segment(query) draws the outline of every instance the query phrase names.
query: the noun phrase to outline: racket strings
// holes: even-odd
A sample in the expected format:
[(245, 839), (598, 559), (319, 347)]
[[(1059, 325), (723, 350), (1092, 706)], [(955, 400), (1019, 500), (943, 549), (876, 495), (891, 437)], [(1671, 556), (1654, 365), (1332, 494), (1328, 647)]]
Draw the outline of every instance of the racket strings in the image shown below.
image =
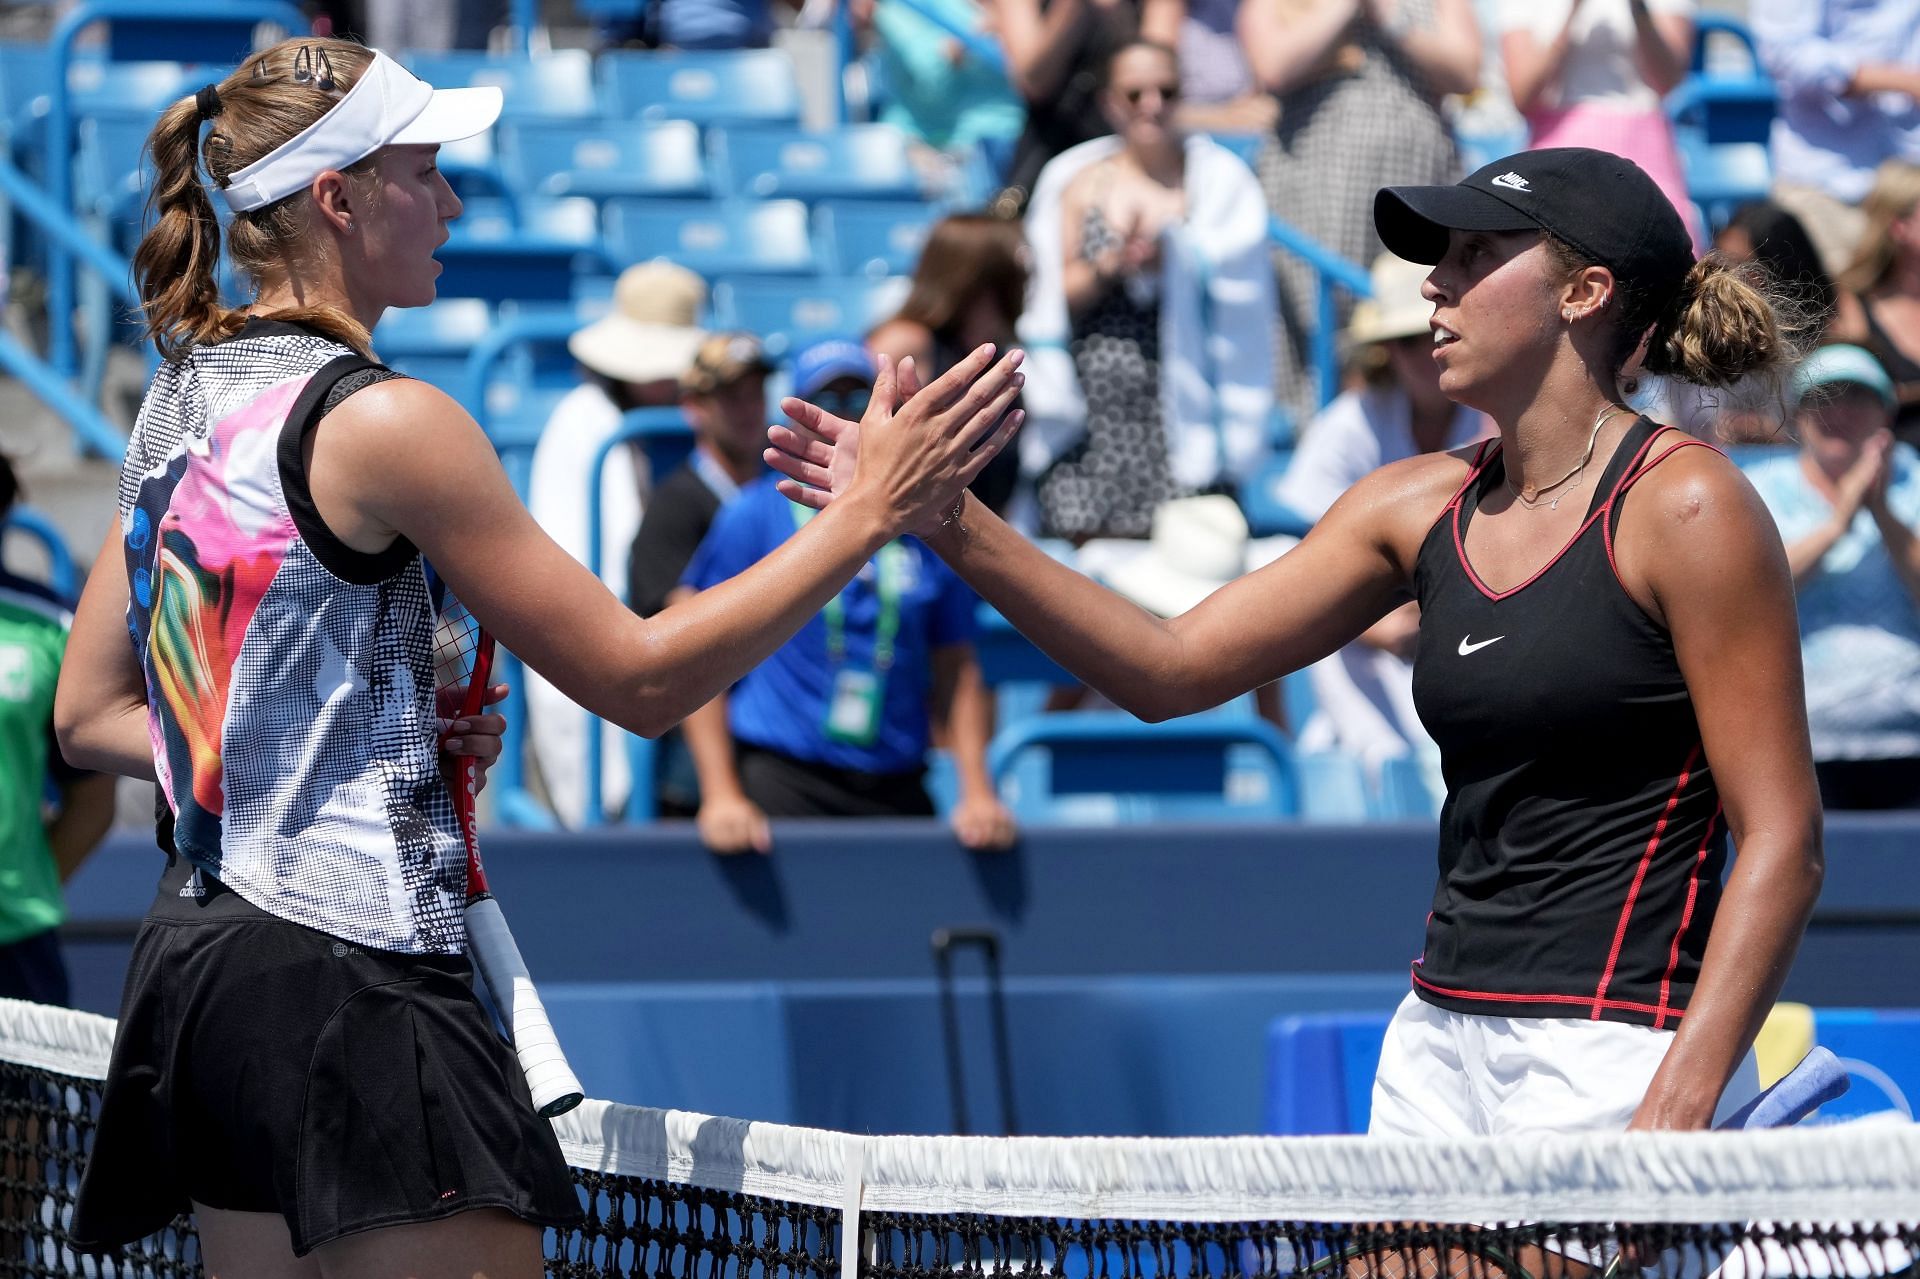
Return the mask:
[(455, 714), (471, 682), (479, 652), (481, 629), (477, 619), (449, 594), (444, 603), (437, 624), (434, 645), (435, 682), (442, 716)]

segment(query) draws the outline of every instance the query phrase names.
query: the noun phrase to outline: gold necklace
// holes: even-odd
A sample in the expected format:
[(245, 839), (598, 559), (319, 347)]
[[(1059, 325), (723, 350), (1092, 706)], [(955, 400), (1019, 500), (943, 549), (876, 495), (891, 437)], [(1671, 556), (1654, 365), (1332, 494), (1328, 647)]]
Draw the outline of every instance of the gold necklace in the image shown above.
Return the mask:
[[(1513, 483), (1509, 475), (1502, 476), (1506, 486), (1515, 499), (1527, 509), (1537, 509), (1545, 499), (1546, 494), (1567, 484), (1582, 473), (1591, 460), (1600, 430), (1612, 416), (1629, 411), (1624, 406), (1609, 404), (1597, 416), (1583, 457), (1571, 470), (1551, 483), (1534, 487), (1529, 494)], [(1565, 493), (1555, 494), (1549, 504), (1549, 509), (1556, 509)]]

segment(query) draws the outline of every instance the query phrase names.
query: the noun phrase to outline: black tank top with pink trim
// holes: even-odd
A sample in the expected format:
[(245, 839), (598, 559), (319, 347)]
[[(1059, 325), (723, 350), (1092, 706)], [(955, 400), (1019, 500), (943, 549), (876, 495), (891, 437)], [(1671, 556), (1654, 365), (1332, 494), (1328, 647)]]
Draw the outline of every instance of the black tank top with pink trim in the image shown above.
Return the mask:
[(1700, 444), (1642, 418), (1627, 430), (1594, 491), (1587, 518), (1559, 555), (1525, 582), (1496, 592), (1476, 576), (1463, 547), (1479, 503), (1505, 481), (1499, 445), (1483, 445), (1471, 473), (1422, 544), (1414, 577), (1422, 618), (1412, 687), (1420, 716), (1440, 748), (1448, 795), (1440, 820), (1439, 880), (1413, 985), (1424, 1001), (1458, 1011), (1507, 1016), (1587, 1018), (1674, 1028), (1688, 1004), (1714, 917), (1727, 850), (1719, 799), (1670, 634), (1635, 603), (1618, 579), (1612, 541), (1632, 485), (1677, 449)]

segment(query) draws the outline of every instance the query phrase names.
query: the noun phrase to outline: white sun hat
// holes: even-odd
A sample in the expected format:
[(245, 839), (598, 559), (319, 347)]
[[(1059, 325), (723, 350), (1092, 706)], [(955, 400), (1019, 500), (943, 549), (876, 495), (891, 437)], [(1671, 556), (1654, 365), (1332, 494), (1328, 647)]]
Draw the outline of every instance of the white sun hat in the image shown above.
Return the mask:
[(1204, 495), (1165, 501), (1154, 511), (1148, 545), (1144, 550), (1098, 575), (1110, 588), (1159, 616), (1174, 617), (1191, 609), (1216, 590), (1249, 571), (1250, 527), (1234, 499), (1221, 495)]
[(1345, 336), (1347, 343), (1355, 347), (1407, 337), (1429, 335), (1434, 304), (1423, 296), (1422, 286), (1433, 268), (1404, 260), (1390, 253), (1382, 253), (1373, 262), (1370, 272), (1371, 297), (1355, 305)]
[(483, 133), (495, 123), (503, 106), (503, 92), (496, 86), (436, 89), (375, 49), (371, 61), (345, 95), (330, 110), (302, 132), (257, 161), (231, 174), (222, 194), (232, 211), (245, 212), (265, 207), (307, 187), (322, 172), (345, 169), (388, 145), (445, 144)]

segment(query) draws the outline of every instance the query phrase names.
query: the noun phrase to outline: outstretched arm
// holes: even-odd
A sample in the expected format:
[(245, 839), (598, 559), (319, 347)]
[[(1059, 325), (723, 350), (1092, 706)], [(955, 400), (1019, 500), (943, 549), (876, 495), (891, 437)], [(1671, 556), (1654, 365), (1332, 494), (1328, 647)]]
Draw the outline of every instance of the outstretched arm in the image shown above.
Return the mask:
[[(1089, 685), (1143, 720), (1162, 720), (1212, 707), (1319, 659), (1359, 634), (1402, 599), (1421, 538), (1466, 470), (1463, 459), (1442, 453), (1412, 459), (1372, 473), (1338, 501), (1302, 544), (1264, 569), (1230, 583), (1180, 618), (1161, 619), (1046, 555), (968, 495), (954, 518), (922, 536), (970, 585), (1044, 651)], [(781, 489), (794, 499), (830, 509), (837, 477), (845, 474), (848, 424), (791, 401), (786, 405), (798, 428), (775, 427), (767, 460), (787, 477)]]
[(1007, 413), (1020, 388), (1018, 351), (993, 364), (993, 348), (982, 347), (894, 414), (892, 362), (884, 360), (865, 430), (867, 449), (849, 488), (847, 509), (824, 515), (741, 576), (645, 620), (632, 614), (587, 570), (544, 534), (521, 506), (484, 435), (451, 399), (419, 382), (393, 381), (361, 391), (333, 412), (313, 438), (310, 470), (316, 503), (338, 537), (362, 549), (380, 549), (396, 534), (408, 538), (499, 640), (579, 704), (638, 733), (655, 736), (716, 696), (775, 650), (840, 589), (880, 546), (906, 528), (924, 522), (979, 472), (998, 445), (970, 452), (971, 443), (993, 433), (1003, 442), (1018, 422)]
[(1779, 993), (1819, 891), (1823, 873), (1821, 813), (1811, 758), (1792, 582), (1778, 534), (1758, 495), (1723, 457), (1691, 447), (1652, 475), (1618, 547), (1622, 581), (1645, 583), (1643, 606), (1668, 627), (1695, 710), (1705, 751), (1738, 855), (1727, 881), (1689, 1009), (1632, 1123), (1636, 1128), (1704, 1128)]

